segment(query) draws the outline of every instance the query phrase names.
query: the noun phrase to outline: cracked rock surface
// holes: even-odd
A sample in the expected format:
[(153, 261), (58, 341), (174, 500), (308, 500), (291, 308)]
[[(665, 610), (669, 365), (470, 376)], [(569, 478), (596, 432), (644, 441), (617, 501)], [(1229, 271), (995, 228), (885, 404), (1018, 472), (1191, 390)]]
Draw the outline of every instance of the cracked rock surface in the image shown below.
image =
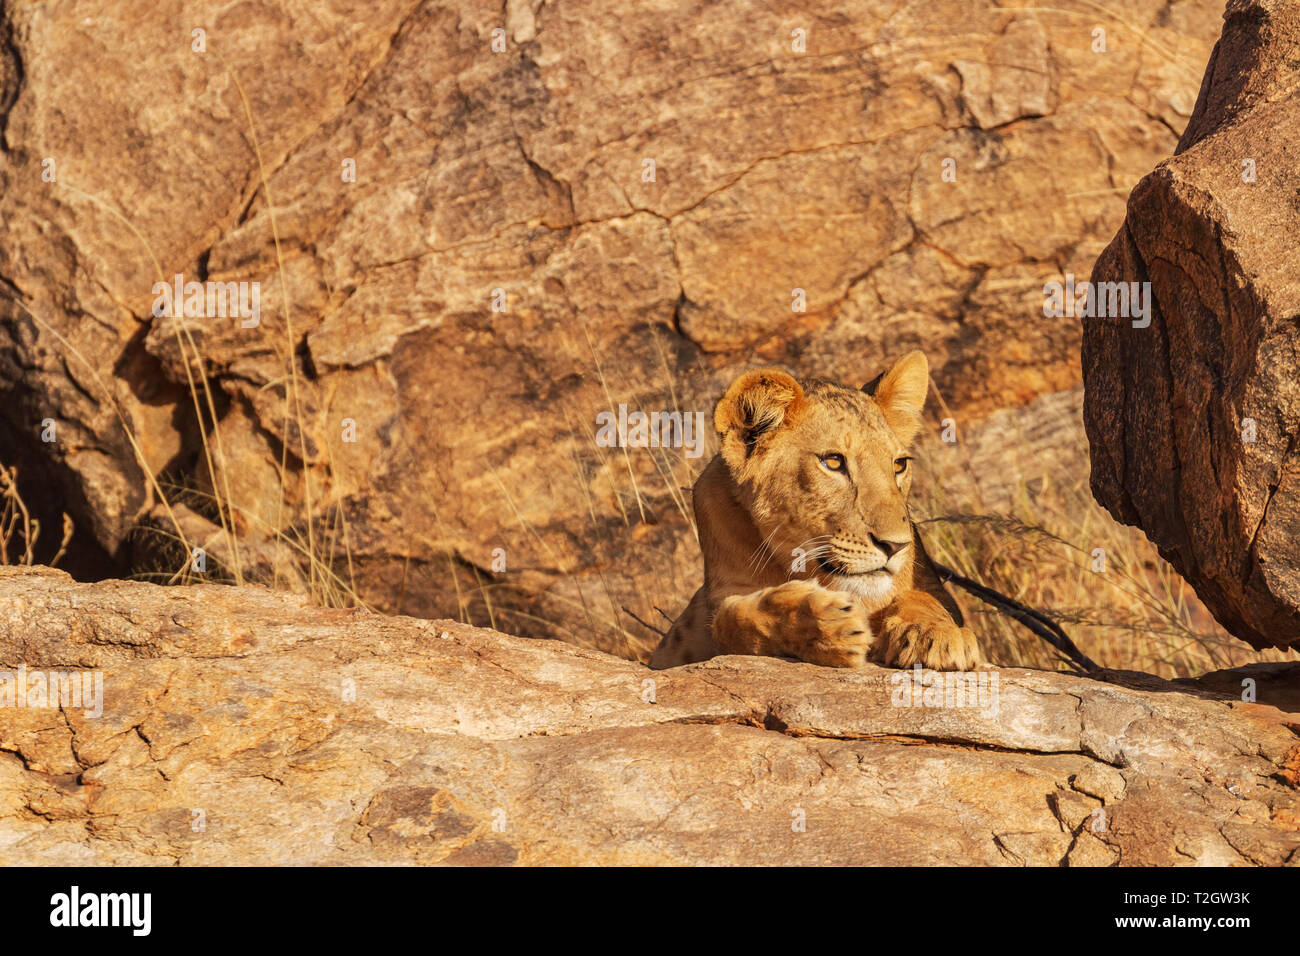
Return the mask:
[[(124, 864), (353, 863), (534, 864), (538, 863), (975, 864), (1079, 865), (1296, 864), (1300, 859), (1300, 665), (1266, 664), (1177, 683), (1137, 674), (1109, 673), (1107, 682), (1029, 670), (997, 670), (996, 707), (895, 707), (897, 671), (871, 666), (846, 672), (769, 659), (729, 657), (660, 673), (598, 652), (451, 623), (309, 607), (301, 598), (257, 588), (163, 587), (131, 582), (76, 583), (62, 572), (0, 568), (0, 666), (37, 672), (93, 668), (103, 673), (103, 715), (94, 719), (77, 708), (0, 708), (0, 863)], [(1254, 680), (1257, 700), (1243, 704), (1241, 682)]]
[[(503, 545), (529, 594), (558, 588), (550, 606), (526, 609), (578, 631), (589, 624), (564, 581), (585, 580), (623, 604), (637, 599), (623, 556), (669, 583), (665, 604), (688, 598), (697, 568), (674, 577), (695, 546), (673, 500), (681, 475), (661, 482), (662, 460), (592, 447), (594, 414), (615, 405), (705, 413), (737, 370), (765, 362), (861, 384), (908, 348), (925, 348), (942, 394), (962, 422), (1078, 385), (1079, 328), (1073, 319), (1044, 319), (1042, 285), (1068, 271), (1082, 276), (1123, 217), (1125, 194), (1173, 145), (1187, 121), (1222, 10), (1217, 0), (1130, 0), (1117, 20), (1090, 0), (1019, 9), (955, 0), (833, 0), (799, 12), (779, 0), (611, 6), (601, 0), (336, 0), (304, 6), (251, 0), (235, 6), (128, 0), (110, 5), (77, 0), (53, 6), (6, 4), (0, 16), (0, 366), (0, 460), (19, 465), (46, 528), (69, 509), (80, 533), (68, 565), (78, 575), (125, 576), (130, 530), (143, 511), (165, 526), (117, 414), (130, 425), (149, 468), (203, 494), (213, 490), (188, 380), (200, 366), (212, 382), (213, 466), (249, 552), (286, 511), (303, 514), (306, 471), (316, 513), (346, 516), (358, 591), (373, 606), (434, 617), (452, 604), (448, 554), (465, 589)], [(153, 317), (153, 283), (180, 273), (188, 280), (261, 283), (261, 324)], [(590, 537), (615, 536), (622, 553), (594, 556)], [(623, 511), (650, 515), (629, 543)], [(58, 442), (38, 440), (43, 420), (58, 424)], [(190, 31), (203, 28), (207, 47), (196, 53)], [(342, 440), (343, 420), (355, 423), (357, 442)]]
[(1091, 449), (1093, 493), (1118, 520), (1140, 527), (1228, 630), (1256, 647), (1292, 647), (1300, 637), (1300, 469), (1300, 330), (1300, 266), (1295, 247), (1300, 228), (1295, 145), (1300, 135), (1300, 84), (1294, 67), (1300, 54), (1300, 6), (1279, 0), (1231, 0), (1192, 118), (1173, 156), (1157, 166), (1132, 192), (1124, 225), (1094, 267), (1093, 282), (1149, 283), (1153, 305), (1149, 328), (1137, 328), (1119, 316), (1084, 319), (1085, 418)]

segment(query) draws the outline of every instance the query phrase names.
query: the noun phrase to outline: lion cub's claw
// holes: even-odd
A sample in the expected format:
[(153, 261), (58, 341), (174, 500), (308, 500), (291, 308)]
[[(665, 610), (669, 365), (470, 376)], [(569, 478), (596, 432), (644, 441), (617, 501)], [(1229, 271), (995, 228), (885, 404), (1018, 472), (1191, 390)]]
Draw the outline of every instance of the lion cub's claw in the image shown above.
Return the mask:
[(985, 666), (979, 646), (974, 635), (969, 629), (950, 622), (910, 622), (896, 619), (885, 623), (886, 638), (883, 644), (883, 661), (887, 666), (909, 668), (918, 663), (928, 669), (958, 671), (974, 670)]
[(803, 661), (833, 667), (857, 667), (864, 664), (874, 644), (874, 635), (865, 609), (846, 593), (827, 589), (812, 581), (798, 580), (770, 589), (759, 600), (759, 612), (772, 617), (774, 635), (778, 635), (784, 653)]

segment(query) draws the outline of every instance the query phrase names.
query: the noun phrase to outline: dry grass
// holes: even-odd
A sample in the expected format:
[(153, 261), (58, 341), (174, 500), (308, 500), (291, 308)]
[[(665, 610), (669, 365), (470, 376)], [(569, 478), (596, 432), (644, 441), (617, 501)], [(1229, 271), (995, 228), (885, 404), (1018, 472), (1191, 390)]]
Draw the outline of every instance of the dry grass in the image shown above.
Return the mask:
[[(202, 466), (213, 493), (204, 493), (186, 478), (159, 476), (151, 467), (115, 391), (79, 349), (17, 298), (10, 299), (39, 327), (55, 339), (70, 358), (87, 371), (101, 399), (113, 410), (144, 476), (151, 499), (160, 505), (166, 520), (164, 524), (143, 523), (131, 532), (144, 556), (136, 576), (169, 584), (207, 582), (239, 584), (255, 582), (281, 587), (281, 569), (292, 566), (313, 600), (322, 606), (364, 606), (354, 585), (349, 531), (341, 503), (322, 512), (316, 501), (328, 496), (329, 477), (335, 473), (332, 455), (326, 469), (325, 490), (314, 488), (306, 447), (307, 424), (303, 417), (295, 335), (276, 218), (251, 105), (235, 72), (225, 65), (243, 107), (248, 134), (258, 166), (262, 196), (266, 203), (283, 301), (284, 340), (277, 347), (284, 366), (284, 445), (278, 469), (281, 508), (271, 526), (234, 500), (218, 420), (217, 404), (195, 325), (187, 318), (176, 320), (176, 340), (200, 440)], [(138, 241), (158, 281), (167, 281), (161, 263), (144, 234), (125, 214), (103, 199), (60, 180), (59, 188), (90, 203), (119, 222)], [(208, 569), (200, 574), (194, 570), (195, 541), (186, 534), (174, 504), (184, 503), (219, 529), (217, 544), (204, 550)], [(30, 564), (32, 543), (39, 530), (28, 516), (10, 474), (3, 488), (4, 514), (22, 517), (21, 532), (28, 535), (21, 556)], [(270, 575), (246, 566), (241, 528), (270, 543), (275, 555), (262, 563)], [(295, 471), (288, 461), (288, 436), (299, 435), (302, 467)], [(65, 548), (71, 538), (71, 523), (65, 514)], [(4, 554), (9, 560), (9, 537), (4, 537)], [(289, 500), (300, 502), (297, 508), (285, 507)]]
[[(1010, 508), (992, 514), (981, 509), (976, 482), (950, 483), (947, 489), (921, 475), (913, 503), (924, 540), (934, 560), (1048, 614), (1064, 627), (1080, 649), (1103, 667), (1143, 671), (1165, 677), (1186, 677), (1257, 661), (1297, 660), (1295, 651), (1256, 651), (1231, 636), (1217, 623), (1192, 590), (1139, 530), (1116, 523), (1091, 497), (1086, 473), (1053, 474), (1039, 468), (1032, 492), (1022, 481)], [(954, 591), (992, 661), (999, 664), (1055, 669), (1054, 651), (1013, 621), (954, 587)], [(1023, 462), (1007, 461), (1007, 470), (1034, 474)], [(943, 453), (936, 442), (924, 450), (931, 461)]]
[[(0, 564), (11, 565), (32, 566), (35, 562), (35, 551), (42, 533), (40, 521), (32, 516), (19, 490), (17, 467), (0, 465)], [(59, 545), (47, 566), (56, 567), (65, 554), (74, 532), (74, 523), (65, 511), (62, 516), (62, 536)]]
[[(630, 659), (647, 660), (659, 636), (636, 619), (667, 628), (661, 611), (674, 614), (691, 594), (665, 577), (663, 549), (682, 535), (696, 536), (690, 488), (714, 452), (709, 448), (693, 460), (683, 448), (601, 448), (590, 413), (571, 407), (566, 412), (570, 465), (561, 479), (584, 501), (583, 522), (564, 549), (550, 543), (530, 524), (518, 505), (517, 495), (497, 477), (503, 514), (508, 516), (544, 563), (565, 573), (560, 586), (545, 576), (493, 575), (446, 553), (447, 571), (456, 594), (456, 617), (467, 623), (494, 626), (517, 633), (564, 640)], [(592, 336), (584, 328), (582, 347), (590, 358), (590, 370), (609, 409), (625, 402), (629, 408), (688, 413), (680, 404), (675, 378), (658, 332), (655, 341), (660, 366), (654, 384), (638, 390), (621, 380), (610, 380)], [(647, 454), (654, 471), (644, 468)], [(630, 556), (642, 561), (629, 567)], [(703, 440), (712, 441), (711, 429)]]

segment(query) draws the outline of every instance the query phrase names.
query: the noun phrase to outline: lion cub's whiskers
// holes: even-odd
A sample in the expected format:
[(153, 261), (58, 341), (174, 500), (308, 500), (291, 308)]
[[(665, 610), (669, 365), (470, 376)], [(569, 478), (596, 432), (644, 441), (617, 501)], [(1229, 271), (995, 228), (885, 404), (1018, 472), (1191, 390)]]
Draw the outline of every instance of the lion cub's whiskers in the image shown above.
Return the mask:
[[(833, 536), (828, 534), (811, 536), (795, 548), (795, 551), (803, 551), (803, 559), (815, 561), (821, 557), (831, 555), (831, 540)], [(793, 561), (789, 570), (793, 572)]]
[(773, 528), (772, 532), (766, 537), (755, 550), (747, 563), (750, 573), (756, 573), (764, 562), (763, 557), (765, 553), (770, 557), (772, 557), (769, 547), (779, 528)]

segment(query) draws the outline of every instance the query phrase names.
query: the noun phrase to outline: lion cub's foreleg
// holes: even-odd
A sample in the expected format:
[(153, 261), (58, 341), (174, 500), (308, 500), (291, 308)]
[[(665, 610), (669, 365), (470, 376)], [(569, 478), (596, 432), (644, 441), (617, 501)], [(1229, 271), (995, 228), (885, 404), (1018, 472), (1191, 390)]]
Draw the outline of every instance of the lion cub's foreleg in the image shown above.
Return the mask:
[(722, 601), (714, 616), (712, 630), (719, 653), (791, 657), (825, 666), (852, 667), (863, 665), (873, 644), (873, 632), (866, 609), (848, 594), (824, 588), (814, 581), (796, 580), (748, 594), (728, 597)]
[(910, 590), (872, 618), (880, 633), (880, 639), (873, 650), (872, 659), (893, 667), (910, 667), (917, 663), (925, 667), (938, 670), (971, 670), (982, 666), (984, 662), (976, 639), (970, 630), (957, 624), (939, 600), (924, 591)]
[(706, 588), (699, 588), (692, 598), (687, 607), (673, 624), (651, 656), (649, 667), (656, 669), (674, 667), (706, 660), (716, 655), (718, 650), (713, 641), (709, 617), (708, 594)]

